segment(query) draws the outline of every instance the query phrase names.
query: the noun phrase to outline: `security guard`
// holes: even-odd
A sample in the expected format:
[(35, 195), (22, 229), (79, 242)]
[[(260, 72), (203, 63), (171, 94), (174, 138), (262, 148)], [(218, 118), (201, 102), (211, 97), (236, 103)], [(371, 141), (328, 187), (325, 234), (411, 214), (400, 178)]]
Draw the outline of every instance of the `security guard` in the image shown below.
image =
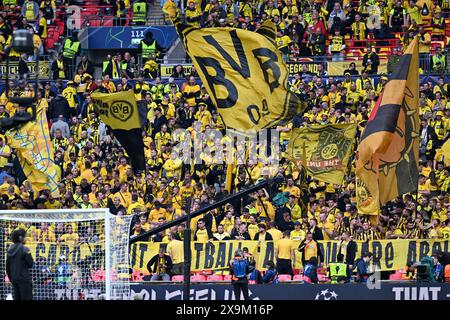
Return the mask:
[(107, 68), (112, 59), (112, 57), (109, 53), (106, 58), (102, 63), (102, 74), (105, 74)]
[(133, 4), (132, 11), (133, 15), (132, 18), (132, 22), (136, 25), (145, 25), (147, 16), (147, 4), (145, 0), (138, 0)]
[[(435, 53), (432, 57), (432, 69), (437, 72), (438, 71), (445, 70), (446, 68), (446, 56), (442, 54), (442, 49), (439, 45), (439, 47), (436, 47), (436, 51)], [(438, 68), (438, 65), (440, 62), (440, 66)]]
[[(23, 5), (22, 9), (22, 13), (27, 20), (27, 21), (31, 22), (35, 22), (37, 15), (35, 10), (35, 6), (39, 6), (35, 2), (31, 0), (27, 0)], [(38, 9), (37, 7), (36, 10)]]
[(330, 263), (329, 266), (329, 275), (331, 279), (331, 284), (335, 284), (343, 282), (347, 282), (347, 264), (343, 262), (344, 260), (344, 255), (342, 254), (338, 254), (337, 257), (337, 262), (335, 263)]
[(16, 6), (17, 4), (17, 0), (3, 0), (3, 6)]
[(64, 62), (66, 69), (66, 74), (69, 79), (73, 79), (73, 70), (72, 70), (75, 63), (75, 59), (78, 54), (79, 54), (80, 50), (80, 43), (78, 40), (78, 35), (75, 31), (72, 36), (68, 38), (64, 41), (63, 50), (63, 56)]
[(141, 53), (143, 62), (148, 60), (150, 58), (155, 58), (157, 55), (157, 53), (162, 51), (163, 49), (153, 37), (153, 32), (149, 31), (145, 33), (145, 38), (141, 40), (140, 44), (139, 45), (139, 49)]

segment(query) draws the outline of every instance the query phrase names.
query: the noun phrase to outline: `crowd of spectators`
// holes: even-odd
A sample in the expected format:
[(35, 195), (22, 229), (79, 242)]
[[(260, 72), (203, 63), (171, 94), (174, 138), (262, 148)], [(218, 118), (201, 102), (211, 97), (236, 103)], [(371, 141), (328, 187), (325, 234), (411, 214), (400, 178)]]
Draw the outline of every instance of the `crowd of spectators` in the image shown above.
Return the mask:
[[(420, 84), (420, 175), (417, 194), (402, 195), (382, 208), (379, 220), (370, 219), (359, 212), (356, 206), (354, 156), (347, 176), (341, 185), (334, 185), (307, 177), (306, 184), (300, 185), (301, 171), (282, 155), (280, 163), (248, 163), (247, 168), (241, 165), (234, 170), (231, 192), (225, 188), (226, 166), (204, 156), (201, 164), (185, 164), (174, 156), (179, 138), (174, 135), (175, 129), (183, 129), (200, 138), (206, 129), (223, 130), (224, 125), (207, 92), (195, 76), (185, 76), (181, 68), (176, 68), (173, 76), (185, 81), (179, 86), (172, 76), (166, 83), (155, 75), (151, 84), (142, 69), (137, 77), (133, 71), (134, 60), (129, 53), (113, 55), (107, 59), (102, 78), (95, 79), (92, 65), (85, 56), (80, 59), (73, 78), (62, 78), (56, 62), (54, 81), (40, 83), (37, 104), (47, 112), (55, 161), (62, 173), (57, 197), (46, 190), (37, 192), (28, 181), (20, 177), (15, 153), (4, 136), (0, 136), (0, 209), (73, 209), (107, 208), (115, 215), (134, 215), (131, 235), (137, 235), (182, 216), (189, 210), (194, 211), (251, 185), (260, 179), (280, 177), (283, 182), (190, 220), (195, 241), (238, 239), (243, 240), (279, 240), (283, 238), (300, 241), (341, 240), (343, 236), (359, 241), (386, 239), (448, 239), (450, 235), (450, 160), (444, 156), (440, 148), (450, 135), (450, 88), (444, 77), (439, 77), (438, 83), (426, 82)], [(404, 44), (410, 35), (417, 32), (421, 35), (421, 50), (430, 49), (431, 36), (442, 40), (442, 24), (434, 24), (431, 34), (421, 22), (441, 19), (440, 5), (429, 0), (402, 2), (338, 2), (290, 1), (235, 2), (227, 0), (222, 4), (213, 0), (209, 3), (187, 2), (186, 17), (188, 22), (202, 27), (231, 25), (255, 31), (265, 19), (273, 19), (278, 29), (278, 48), (288, 54), (296, 52), (301, 56), (334, 54), (335, 37), (348, 37), (366, 46), (365, 40), (371, 38), (385, 40), (394, 32), (404, 31)], [(303, 69), (290, 82), (290, 89), (309, 105), (304, 114), (295, 116), (289, 125), (276, 127), (280, 134), (280, 148), (284, 152), (293, 128), (327, 123), (358, 123), (356, 143), (388, 78), (384, 74), (376, 85), (372, 75), (377, 73), (377, 46), (365, 54), (364, 69), (358, 70), (354, 64), (340, 77), (327, 77), (324, 70), (314, 73)], [(147, 171), (140, 176), (133, 173), (128, 156), (98, 115), (89, 94), (100, 88), (107, 93), (133, 89), (137, 101), (145, 104), (148, 113), (143, 133)], [(78, 241), (78, 237), (93, 237), (99, 230), (90, 226), (68, 225), (64, 231), (60, 225), (40, 226), (34, 224), (29, 236), (34, 240)], [(0, 118), (12, 117), (19, 108), (7, 99), (13, 93), (20, 96), (32, 95), (32, 87), (24, 81), (12, 82), (8, 93), (4, 91), (0, 97)], [(168, 242), (169, 238), (182, 239), (185, 226), (181, 224), (147, 239), (156, 242)], [(6, 22), (8, 11), (2, 11), (0, 18), (0, 42), (3, 34), (7, 46), (12, 30), (20, 27)], [(34, 18), (36, 34), (43, 38), (42, 28), (48, 20), (47, 11), (37, 9)], [(370, 28), (369, 5), (378, 8), (384, 17), (379, 27)], [(39, 7), (45, 9), (51, 1), (45, 0)], [(26, 25), (32, 20), (22, 17), (21, 24)], [(331, 40), (329, 53), (325, 44)], [(426, 4), (428, 13), (423, 10)], [(135, 78), (133, 85), (129, 80)]]

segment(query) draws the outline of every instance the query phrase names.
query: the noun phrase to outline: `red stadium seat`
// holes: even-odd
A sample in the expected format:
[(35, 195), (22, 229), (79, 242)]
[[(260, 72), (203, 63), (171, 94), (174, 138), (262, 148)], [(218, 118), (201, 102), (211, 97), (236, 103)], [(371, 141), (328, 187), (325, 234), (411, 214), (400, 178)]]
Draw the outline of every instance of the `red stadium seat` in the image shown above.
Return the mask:
[(232, 277), (231, 275), (225, 275), (223, 280), (226, 281), (231, 281)]
[(296, 274), (298, 275), (294, 275), (293, 280), (296, 281), (304, 281), (304, 278), (303, 274)]
[(183, 282), (184, 280), (184, 276), (182, 275), (174, 275), (171, 280), (171, 281), (176, 282)]
[(207, 281), (223, 281), (223, 277), (222, 275), (212, 274), (214, 275), (210, 275), (207, 277)]
[(397, 281), (399, 280), (403, 280), (403, 275), (400, 273), (393, 273), (395, 274), (391, 274), (389, 277), (389, 280), (393, 280)]
[(444, 273), (444, 281), (448, 283), (450, 282), (450, 264), (449, 264), (445, 266)]
[(328, 277), (322, 274), (318, 274), (318, 281), (321, 282), (329, 282), (330, 280)]
[(140, 271), (136, 269), (137, 270), (133, 270), (132, 275), (132, 281), (139, 282), (139, 281), (143, 281), (143, 276), (140, 272)]
[(206, 281), (206, 277), (202, 275), (192, 275), (190, 278), (191, 281), (194, 282), (202, 282)]
[(55, 48), (54, 47), (54, 43), (55, 43), (54, 39), (50, 38), (47, 38), (45, 44), (47, 50)]
[(287, 282), (292, 280), (291, 276), (288, 274), (282, 274), (278, 275), (278, 278), (279, 282)]
[(114, 25), (114, 20), (112, 16), (105, 16), (103, 20), (102, 26), (103, 25), (105, 27), (113, 27)]

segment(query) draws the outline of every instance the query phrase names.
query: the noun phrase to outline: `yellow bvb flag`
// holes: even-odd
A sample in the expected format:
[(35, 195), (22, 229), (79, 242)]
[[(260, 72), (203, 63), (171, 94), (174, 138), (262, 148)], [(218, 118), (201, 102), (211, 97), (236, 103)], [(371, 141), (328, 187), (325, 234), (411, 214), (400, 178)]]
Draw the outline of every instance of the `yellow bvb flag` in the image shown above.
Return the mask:
[(302, 167), (305, 167), (308, 174), (318, 180), (335, 184), (342, 184), (351, 153), (353, 149), (355, 135), (357, 124), (330, 124), (328, 125), (315, 125), (310, 127), (298, 128), (293, 129), (290, 141), (286, 151), (287, 158), (294, 161), (301, 159)]
[(399, 195), (415, 191), (418, 183), (419, 137), (419, 129), (420, 125), (418, 107), (419, 80), (418, 75), (418, 41), (417, 36), (411, 43), (404, 54), (400, 59), (396, 70), (380, 95), (376, 105), (369, 118), (361, 137), (361, 141), (357, 151), (356, 174), (365, 184), (377, 203), (382, 205), (392, 200)]
[(58, 186), (60, 179), (60, 168), (54, 162), (53, 148), (50, 137), (46, 113), (42, 106), (37, 108), (36, 115), (36, 120), (27, 123), (18, 129), (11, 130), (6, 133), (9, 145), (16, 150), (17, 156), (25, 176), (30, 182), (34, 191), (49, 190), (53, 196), (59, 196)]
[(95, 92), (91, 94), (92, 99), (94, 104), (97, 106), (100, 117), (102, 121), (113, 129), (128, 130), (141, 127), (139, 112), (134, 94), (132, 90), (113, 93), (105, 93)]
[(252, 130), (256, 131), (285, 123), (304, 110), (305, 106), (296, 95), (288, 91), (288, 70), (282, 56), (275, 43), (276, 29), (272, 22), (265, 22), (257, 32), (225, 27), (221, 28), (205, 28), (201, 29), (185, 25), (175, 19), (174, 23), (188, 53), (207, 91), (228, 129), (243, 131)]
[(130, 158), (132, 168), (136, 173), (145, 171), (145, 163), (144, 146), (142, 138), (141, 119), (146, 119), (146, 108), (142, 104), (138, 105), (133, 90), (113, 93), (105, 93), (95, 92), (90, 95), (102, 121), (111, 128), (115, 136), (123, 147)]

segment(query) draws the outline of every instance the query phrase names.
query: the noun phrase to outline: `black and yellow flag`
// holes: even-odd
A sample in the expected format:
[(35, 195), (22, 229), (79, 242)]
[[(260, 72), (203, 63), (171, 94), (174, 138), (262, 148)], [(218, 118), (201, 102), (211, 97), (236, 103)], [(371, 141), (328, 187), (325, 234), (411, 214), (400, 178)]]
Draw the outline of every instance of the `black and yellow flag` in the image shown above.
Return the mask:
[(256, 32), (232, 28), (205, 28), (201, 29), (185, 25), (175, 19), (174, 23), (188, 53), (207, 91), (222, 117), (227, 128), (241, 131), (252, 130), (258, 130), (275, 126), (291, 120), (293, 116), (304, 111), (304, 105), (297, 96), (288, 90), (288, 78), (289, 74), (281, 53), (275, 44), (276, 28), (272, 22), (264, 23), (260, 29)]
[(390, 80), (386, 85), (379, 98), (376, 105), (369, 118), (361, 137), (357, 152), (356, 173), (379, 204), (383, 205), (397, 196), (416, 190), (418, 181), (419, 135), (418, 89), (419, 85), (418, 68), (418, 41), (417, 36), (411, 43), (400, 60), (397, 67)]
[(99, 114), (102, 121), (111, 128), (115, 136), (127, 153), (130, 159), (132, 168), (136, 172), (141, 172), (145, 170), (145, 165), (144, 146), (142, 138), (142, 119), (146, 117), (145, 111), (139, 109), (133, 90), (114, 93), (105, 93), (95, 92), (91, 94), (92, 100)]
[(302, 167), (305, 167), (308, 174), (318, 180), (335, 184), (342, 184), (346, 172), (349, 159), (353, 149), (354, 142), (357, 124), (330, 124), (328, 125), (316, 125), (309, 127), (299, 128), (293, 129), (290, 141), (286, 151), (287, 158), (294, 161), (301, 159)]
[(139, 112), (136, 101), (134, 92), (131, 90), (114, 93), (107, 93), (93, 92), (91, 95), (93, 102), (96, 106), (101, 119), (104, 123), (114, 129), (130, 130), (136, 128), (141, 128), (141, 125), (139, 116)]

